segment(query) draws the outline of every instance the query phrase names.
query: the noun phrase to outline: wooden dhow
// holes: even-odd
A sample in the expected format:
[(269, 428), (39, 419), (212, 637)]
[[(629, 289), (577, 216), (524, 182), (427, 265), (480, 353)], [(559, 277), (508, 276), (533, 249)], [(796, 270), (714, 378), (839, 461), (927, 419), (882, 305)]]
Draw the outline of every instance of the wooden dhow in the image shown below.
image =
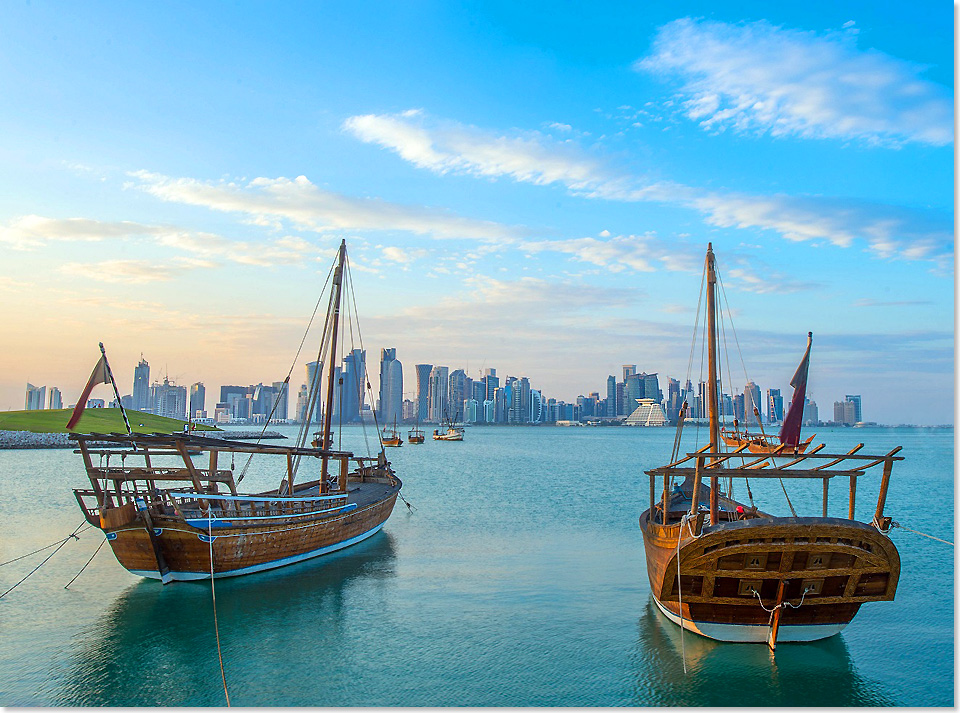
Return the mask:
[[(685, 629), (720, 641), (765, 642), (773, 649), (779, 641), (813, 641), (837, 634), (850, 622), (864, 602), (893, 600), (901, 570), (898, 551), (886, 533), (892, 521), (884, 511), (894, 461), (902, 460), (898, 448), (881, 455), (861, 454), (862, 443), (842, 454), (824, 454), (822, 444), (802, 453), (793, 451), (750, 457), (745, 443), (730, 451), (723, 451), (718, 418), (716, 271), (712, 247), (708, 247), (706, 262), (707, 314), (709, 346), (707, 399), (710, 419), (710, 443), (695, 451), (680, 455), (680, 442), (685, 406), (681, 413), (673, 455), (669, 464), (648, 470), (650, 507), (639, 516), (654, 603), (667, 618)], [(818, 514), (801, 516), (792, 511), (790, 516), (774, 515), (737, 501), (721, 491), (722, 485), (741, 478), (749, 480), (772, 479), (788, 480), (822, 487), (822, 508)], [(880, 473), (879, 493), (871, 522), (856, 519), (857, 482), (872, 473)], [(830, 483), (847, 481), (846, 517), (828, 516)]]
[[(320, 397), (320, 368), (310, 388), (309, 408), (295, 446), (286, 446), (207, 437), (194, 434), (74, 434), (91, 486), (73, 491), (88, 522), (102, 530), (120, 564), (134, 574), (167, 582), (236, 576), (276, 568), (345, 548), (377, 533), (392, 512), (402, 484), (381, 451), (376, 458), (355, 456), (350, 451), (334, 449), (331, 426), (341, 295), (345, 275), (346, 247), (342, 242), (332, 273), (332, 286), (318, 362), (329, 364), (322, 430), (310, 447), (306, 445), (314, 404)], [(253, 455), (272, 457), (280, 483), (276, 489), (248, 494), (237, 490)], [(315, 477), (297, 483), (297, 473), (302, 462), (316, 466)], [(247, 464), (235, 478), (234, 462), (237, 454), (248, 456)], [(222, 467), (229, 455), (231, 468)]]

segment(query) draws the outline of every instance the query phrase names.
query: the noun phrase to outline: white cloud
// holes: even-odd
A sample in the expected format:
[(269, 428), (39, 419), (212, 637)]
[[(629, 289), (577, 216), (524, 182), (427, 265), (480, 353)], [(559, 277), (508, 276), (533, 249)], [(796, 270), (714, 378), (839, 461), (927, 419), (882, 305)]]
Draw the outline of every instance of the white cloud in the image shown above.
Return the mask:
[(388, 246), (381, 249), (383, 258), (389, 261), (399, 263), (405, 265), (428, 256), (429, 252), (424, 249), (408, 248), (404, 248), (396, 246)]
[(8, 244), (14, 249), (25, 250), (38, 248), (52, 241), (85, 241), (94, 242), (109, 239), (125, 238), (138, 235), (155, 235), (163, 230), (161, 228), (127, 221), (110, 222), (81, 218), (56, 219), (31, 214), (13, 219), (7, 226), (0, 226), (0, 242)]
[(169, 281), (176, 276), (177, 270), (176, 266), (160, 264), (149, 260), (109, 260), (96, 263), (68, 263), (61, 266), (58, 270), (65, 274), (96, 282), (102, 282), (132, 284), (140, 284), (150, 282)]
[(129, 174), (138, 181), (130, 185), (166, 201), (201, 206), (214, 210), (243, 214), (260, 225), (276, 225), (276, 220), (287, 220), (297, 228), (317, 232), (341, 230), (400, 230), (441, 238), (462, 238), (509, 243), (524, 234), (525, 230), (488, 221), (477, 220), (426, 207), (402, 205), (376, 199), (353, 198), (321, 189), (302, 175), (294, 179), (261, 177), (245, 182), (224, 181), (206, 182), (190, 178), (172, 178), (144, 171)]
[[(415, 165), (442, 174), (452, 171), (479, 176), (499, 176), (539, 185), (556, 184), (581, 197), (630, 202), (647, 201), (683, 206), (699, 212), (708, 224), (725, 228), (772, 230), (792, 241), (821, 239), (840, 247), (851, 247), (861, 240), (879, 257), (934, 261), (939, 267), (952, 260), (953, 234), (949, 218), (934, 213), (882, 205), (869, 205), (859, 201), (818, 197), (770, 196), (707, 192), (701, 189), (665, 181), (649, 184), (640, 177), (622, 173), (569, 142), (559, 143), (535, 134), (520, 138), (503, 136), (450, 122), (431, 122), (422, 111), (411, 116), (397, 115), (351, 117), (343, 125), (361, 139), (388, 148)], [(576, 240), (554, 245), (595, 264), (614, 265), (602, 244), (591, 252), (592, 244)], [(627, 258), (637, 270), (645, 270), (646, 256), (627, 248)], [(503, 158), (504, 152), (513, 153), (510, 162)]]
[(708, 129), (812, 138), (854, 139), (893, 145), (911, 141), (941, 146), (953, 142), (953, 107), (950, 89), (922, 78), (923, 67), (873, 49), (861, 50), (856, 47), (857, 31), (848, 23), (846, 31), (823, 34), (774, 26), (764, 21), (734, 25), (720, 22), (682, 18), (660, 27), (649, 56), (635, 63), (635, 69), (670, 77), (678, 76), (683, 83), (680, 90), (686, 115)]
[(652, 272), (658, 270), (698, 272), (702, 261), (699, 246), (695, 250), (676, 243), (664, 241), (651, 234), (640, 236), (631, 235), (610, 237), (608, 231), (602, 231), (600, 239), (589, 237), (567, 240), (529, 242), (522, 245), (523, 249), (536, 253), (545, 251), (566, 253), (580, 261), (606, 268), (611, 271), (618, 272), (628, 268), (638, 272)]

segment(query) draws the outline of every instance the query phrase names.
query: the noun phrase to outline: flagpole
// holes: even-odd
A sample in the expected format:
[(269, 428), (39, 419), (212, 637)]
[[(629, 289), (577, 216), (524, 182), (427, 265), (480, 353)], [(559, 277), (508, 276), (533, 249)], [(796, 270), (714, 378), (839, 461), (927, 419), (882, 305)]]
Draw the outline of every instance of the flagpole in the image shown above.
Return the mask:
[(100, 341), (99, 346), (104, 359), (105, 366), (111, 382), (116, 398), (119, 407), (129, 436), (133, 434), (124, 408), (122, 404), (122, 400), (106, 355), (104, 345)]

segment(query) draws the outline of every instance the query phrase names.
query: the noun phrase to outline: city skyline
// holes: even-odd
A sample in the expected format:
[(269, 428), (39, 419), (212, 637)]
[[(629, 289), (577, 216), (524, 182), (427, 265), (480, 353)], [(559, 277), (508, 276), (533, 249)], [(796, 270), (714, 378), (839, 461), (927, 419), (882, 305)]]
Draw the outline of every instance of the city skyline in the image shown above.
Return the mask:
[[(66, 404), (81, 391), (102, 340), (123, 384), (143, 351), (178, 384), (204, 382), (209, 396), (223, 384), (247, 384), (286, 376), (338, 243), (347, 239), (368, 360), (385, 344), (402, 356), (405, 382), (416, 382), (416, 363), (527, 376), (542, 392), (570, 402), (579, 394), (607, 391), (603, 380), (627, 363), (684, 381), (704, 250), (712, 241), (750, 380), (789, 399), (789, 382), (809, 330), (814, 334), (809, 393), (827, 417), (846, 394), (861, 394), (871, 421), (930, 425), (954, 422), (953, 37), (951, 7), (856, 4), (647, 6), (618, 2), (586, 10), (533, 3), (306, 6), (270, 8), (240, 2), (226, 19), (217, 7), (130, 6), (105, 2), (79, 7), (62, 2), (6, 7), (0, 76), (5, 88), (0, 151), (7, 171), (0, 178), (0, 284), (9, 345), (0, 356), (0, 409), (19, 409), (27, 383), (57, 385)], [(303, 377), (293, 377), (290, 409)]]

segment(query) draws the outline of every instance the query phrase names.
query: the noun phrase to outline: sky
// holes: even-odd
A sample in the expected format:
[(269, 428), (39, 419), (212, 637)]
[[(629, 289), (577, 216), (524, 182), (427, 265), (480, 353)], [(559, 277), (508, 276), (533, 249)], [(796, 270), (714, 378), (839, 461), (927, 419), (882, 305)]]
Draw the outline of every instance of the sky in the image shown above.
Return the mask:
[(943, 2), (667, 3), (609, 2), (81, 3), (21, 1), (0, 7), (0, 299), (5, 340), (0, 355), (0, 409), (23, 409), (26, 383), (60, 387), (66, 404), (75, 402), (104, 344), (122, 393), (131, 392), (134, 366), (143, 354), (154, 378), (206, 383), (210, 411), (221, 385), (280, 381), (292, 369), (294, 389), (306, 376), (294, 357), (340, 241), (347, 240), (363, 342), (375, 391), (380, 348), (395, 347), (404, 368), (404, 396), (414, 398), (417, 362), (528, 378), (546, 396), (568, 401), (605, 388), (607, 374), (622, 375), (622, 363), (684, 381), (701, 379), (701, 358), (691, 349), (705, 249), (712, 242), (732, 319), (724, 340), (735, 347), (728, 393), (742, 392), (747, 379), (785, 393), (810, 331), (814, 333), (808, 392), (826, 420), (846, 394), (861, 394), (865, 421), (946, 425), (954, 420), (954, 187), (953, 6)]

